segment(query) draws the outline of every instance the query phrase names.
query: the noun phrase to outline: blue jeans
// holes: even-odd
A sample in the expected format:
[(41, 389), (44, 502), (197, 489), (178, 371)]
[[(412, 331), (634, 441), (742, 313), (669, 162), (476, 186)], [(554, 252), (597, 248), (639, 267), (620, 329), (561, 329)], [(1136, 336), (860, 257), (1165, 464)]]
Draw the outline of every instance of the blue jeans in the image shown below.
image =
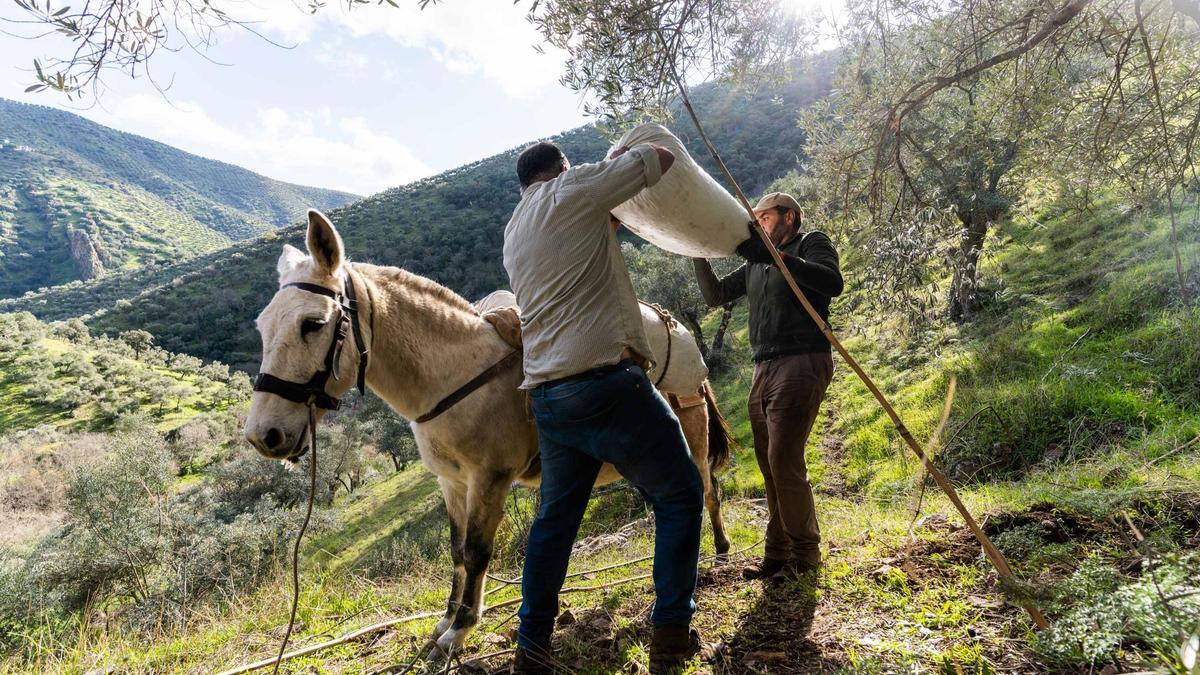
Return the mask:
[(609, 371), (592, 371), (581, 378), (538, 386), (532, 393), (532, 407), (538, 430), (542, 469), (540, 509), (530, 529), (523, 575), (518, 644), (526, 648), (548, 646), (559, 608), (558, 596), (565, 578), (571, 551), (594, 483), (604, 461), (611, 463), (636, 487), (654, 509), (656, 531), (653, 576), (657, 601), (650, 620), (659, 625), (689, 623), (696, 608), (693, 597), (696, 581), (703, 502), (703, 486), (676, 417), (639, 366), (628, 359)]

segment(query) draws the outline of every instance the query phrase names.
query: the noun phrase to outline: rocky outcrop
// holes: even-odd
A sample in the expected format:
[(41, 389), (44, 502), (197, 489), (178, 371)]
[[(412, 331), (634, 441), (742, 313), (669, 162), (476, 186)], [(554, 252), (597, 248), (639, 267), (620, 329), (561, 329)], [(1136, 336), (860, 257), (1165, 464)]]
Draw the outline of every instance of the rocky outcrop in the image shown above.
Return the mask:
[(70, 234), (70, 242), (71, 256), (80, 274), (80, 279), (87, 280), (103, 276), (105, 268), (101, 258), (100, 252), (87, 231), (71, 227)]

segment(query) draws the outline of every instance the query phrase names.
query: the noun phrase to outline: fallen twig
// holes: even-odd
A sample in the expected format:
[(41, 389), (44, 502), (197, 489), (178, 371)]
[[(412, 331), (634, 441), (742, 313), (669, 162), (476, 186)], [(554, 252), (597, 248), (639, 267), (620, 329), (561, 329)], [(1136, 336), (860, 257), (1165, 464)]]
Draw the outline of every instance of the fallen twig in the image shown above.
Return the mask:
[[(365, 635), (396, 625), (417, 620), (436, 617), (444, 614), (444, 610), (438, 610), (411, 615), (390, 620), (368, 626), (345, 635), (341, 637), (283, 654), (278, 660), (285, 661), (303, 656), (351, 641)], [(272, 657), (263, 660), (241, 666), (223, 672), (219, 675), (237, 675), (273, 665), (278, 657)]]
[(1196, 444), (1200, 439), (1200, 435), (1197, 436), (1162, 455), (1147, 462), (1142, 469), (1144, 470), (1148, 469), (1158, 462), (1176, 454)]

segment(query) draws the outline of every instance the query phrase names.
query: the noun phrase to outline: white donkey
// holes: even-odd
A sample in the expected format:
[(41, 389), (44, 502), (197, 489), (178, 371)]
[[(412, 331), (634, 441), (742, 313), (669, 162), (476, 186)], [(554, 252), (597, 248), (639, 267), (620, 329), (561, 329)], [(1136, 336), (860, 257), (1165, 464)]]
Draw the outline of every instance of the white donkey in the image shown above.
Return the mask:
[[(355, 384), (355, 374), (404, 418), (414, 421), (413, 429), (423, 464), (437, 476), (450, 518), (450, 540), (454, 571), (446, 612), (432, 636), (443, 651), (460, 646), (482, 613), (485, 576), (506, 497), (515, 479), (530, 485), (538, 484), (537, 432), (527, 413), (519, 358), (471, 303), (433, 281), (397, 268), (347, 262), (340, 236), (323, 214), (310, 210), (306, 254), (286, 244), (278, 263), (280, 289), (256, 320), (263, 343), (261, 372), (245, 427), (245, 436), (265, 457), (296, 460), (309, 449), (309, 408), (318, 418)], [(718, 554), (729, 550), (714, 472), (729, 459), (728, 428), (705, 381), (702, 388), (705, 404), (679, 409), (678, 415), (703, 481)], [(491, 374), (457, 401), (453, 397), (484, 372)], [(597, 485), (620, 478), (610, 465), (600, 475)], [(356, 348), (341, 348), (351, 338)]]

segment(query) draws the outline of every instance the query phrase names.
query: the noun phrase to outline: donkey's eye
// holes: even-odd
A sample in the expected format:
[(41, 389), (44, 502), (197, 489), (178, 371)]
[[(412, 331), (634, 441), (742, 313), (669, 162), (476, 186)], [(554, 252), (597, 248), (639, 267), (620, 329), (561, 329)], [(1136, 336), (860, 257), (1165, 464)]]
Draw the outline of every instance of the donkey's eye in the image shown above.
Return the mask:
[(301, 335), (306, 336), (321, 329), (327, 323), (325, 320), (317, 319), (305, 319), (301, 325)]

